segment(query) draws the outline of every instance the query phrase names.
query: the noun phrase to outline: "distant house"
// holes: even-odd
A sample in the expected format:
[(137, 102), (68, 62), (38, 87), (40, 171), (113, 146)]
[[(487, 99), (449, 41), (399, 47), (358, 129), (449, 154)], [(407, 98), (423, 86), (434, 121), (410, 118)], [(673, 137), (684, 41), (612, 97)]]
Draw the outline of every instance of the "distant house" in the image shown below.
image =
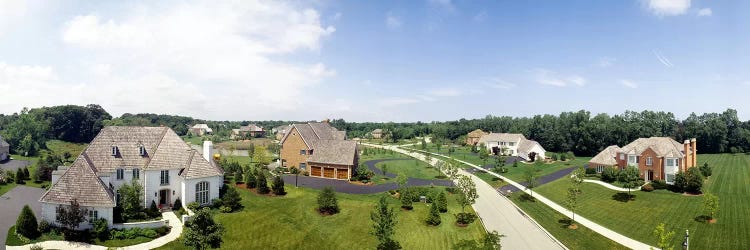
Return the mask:
[(289, 129), (291, 128), (291, 125), (281, 125), (283, 126), (278, 126), (272, 129), (272, 133), (274, 133), (276, 140), (281, 140)]
[(219, 198), (219, 190), (223, 184), (223, 171), (211, 158), (211, 141), (204, 142), (203, 155), (186, 143), (170, 127), (129, 127), (111, 126), (103, 128), (90, 144), (83, 151), (70, 166), (53, 172), (51, 187), (40, 197), (42, 211), (41, 218), (52, 225), (58, 225), (56, 208), (69, 206), (71, 201), (75, 200), (84, 208), (88, 210), (85, 221), (80, 224), (81, 229), (91, 228), (93, 219), (105, 218), (111, 227), (113, 220), (113, 209), (121, 198), (118, 191), (123, 185), (134, 181), (139, 182), (143, 189), (143, 207), (148, 207), (153, 201), (160, 207), (169, 209), (179, 198), (183, 207), (192, 202), (207, 205), (214, 199)]
[(375, 129), (370, 133), (373, 139), (379, 139), (383, 138), (383, 130), (381, 129)]
[(319, 123), (293, 124), (281, 141), (281, 150), (280, 157), (282, 161), (282, 166), (289, 168), (297, 168), (301, 170), (309, 171), (310, 176), (316, 177), (349, 180), (354, 173), (359, 161), (358, 146), (355, 141), (346, 140), (346, 131), (339, 131), (326, 122)]
[[(666, 183), (673, 184), (676, 174), (681, 171), (685, 171), (689, 168), (697, 165), (697, 147), (695, 138), (680, 143), (669, 137), (652, 137), (648, 138), (639, 138), (617, 150), (614, 156), (615, 166), (622, 169), (628, 166), (634, 166), (639, 168), (640, 175), (645, 181), (658, 180), (665, 180)], [(607, 149), (611, 149), (612, 145)]]
[(255, 124), (250, 124), (246, 126), (242, 126), (238, 129), (232, 129), (232, 133), (231, 137), (232, 139), (241, 138), (256, 138), (265, 136), (265, 131), (262, 127)]
[(190, 128), (190, 132), (194, 135), (199, 136), (203, 136), (209, 134), (213, 134), (213, 130), (206, 124), (196, 124)]
[(467, 145), (476, 145), (479, 143), (479, 139), (483, 136), (488, 134), (488, 133), (481, 130), (481, 129), (477, 129), (473, 131), (472, 131), (467, 134), (467, 137), (465, 143)]
[(616, 157), (617, 153), (620, 149), (620, 147), (616, 145), (611, 145), (606, 148), (591, 159), (588, 166), (590, 168), (594, 168), (598, 174), (599, 173), (603, 172), (604, 168), (607, 167), (616, 166), (617, 164)]
[(522, 134), (503, 133), (490, 133), (480, 137), (479, 143), (484, 145), (491, 154), (513, 156), (517, 156), (527, 161), (533, 161), (540, 158), (544, 160), (546, 151), (537, 141), (529, 140)]
[(2, 136), (0, 136), (0, 161), (4, 161), (8, 159), (10, 155), (10, 144), (3, 140)]

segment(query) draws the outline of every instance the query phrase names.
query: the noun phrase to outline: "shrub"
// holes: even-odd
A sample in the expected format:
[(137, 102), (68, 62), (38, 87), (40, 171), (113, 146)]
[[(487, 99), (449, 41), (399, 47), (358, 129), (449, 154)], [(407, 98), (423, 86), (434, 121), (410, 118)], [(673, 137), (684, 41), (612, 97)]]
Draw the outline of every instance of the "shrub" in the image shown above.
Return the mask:
[(182, 207), (182, 203), (180, 198), (177, 198), (174, 203), (172, 209), (176, 211), (177, 210), (181, 209)]
[(227, 206), (222, 206), (219, 208), (220, 212), (225, 213), (230, 213), (232, 212), (232, 208), (231, 208)]
[(650, 184), (646, 184), (641, 187), (642, 192), (643, 191), (646, 192), (650, 192), (654, 190), (654, 187)]
[(446, 195), (444, 192), (440, 192), (435, 203), (436, 207), (437, 206), (440, 213), (444, 213), (447, 212), (448, 208), (448, 203)]
[(147, 215), (151, 218), (155, 218), (159, 217), (161, 213), (154, 200), (152, 200), (152, 202), (149, 208), (146, 212)]
[(110, 234), (107, 220), (103, 218), (100, 218), (94, 221), (94, 223), (93, 232), (96, 238), (97, 237), (100, 241), (104, 241), (110, 238)]
[(559, 159), (557, 154), (553, 154), (555, 153), (551, 154), (551, 157), (553, 161), (557, 161)]
[(652, 187), (656, 190), (663, 189), (667, 189), (668, 187), (668, 186), (664, 180), (655, 180), (650, 183)]
[(396, 190), (390, 190), (387, 192), (391, 195), (395, 195), (396, 194)]
[(50, 231), (50, 227), (49, 223), (45, 220), (41, 220), (38, 225), (38, 231), (41, 233), (46, 233)]
[(224, 196), (221, 201), (221, 205), (230, 208), (230, 212), (233, 211), (240, 209), (242, 205), (240, 204), (241, 198), (239, 194), (234, 187), (230, 187)]
[(339, 212), (339, 208), (337, 199), (335, 193), (331, 187), (325, 187), (322, 192), (318, 196), (317, 202), (318, 204), (318, 212), (322, 214), (327, 214), (331, 215)]
[(284, 181), (282, 177), (280, 176), (276, 176), (273, 181), (272, 186), (273, 193), (277, 195), (284, 195), (286, 194), (284, 186)]
[(567, 151), (569, 152), (565, 152), (567, 153), (565, 154), (567, 159), (570, 160), (575, 160), (575, 154), (571, 151)]
[(33, 212), (28, 205), (25, 205), (22, 210), (18, 217), (15, 225), (15, 229), (17, 233), (27, 238), (32, 239), (38, 237), (38, 226), (36, 218)]
[(567, 157), (565, 154), (560, 154), (560, 158), (559, 156), (560, 161), (566, 161)]
[(234, 174), (234, 178), (235, 184), (238, 184), (243, 183), (242, 176), (242, 172), (240, 171), (236, 171)]
[(215, 198), (211, 200), (210, 205), (202, 205), (201, 208), (204, 207), (208, 207), (217, 209), (222, 206), (223, 202), (222, 198)]
[(155, 232), (160, 236), (161, 236), (165, 235), (169, 233), (170, 229), (169, 227), (163, 226), (165, 227), (160, 227), (155, 229)]
[(246, 180), (245, 178), (246, 187), (249, 189), (258, 187), (257, 186), (257, 181), (256, 174), (254, 170), (248, 170), (245, 176)]
[(187, 206), (189, 210), (190, 210), (194, 212), (198, 212), (196, 211), (200, 208), (200, 204), (196, 202), (190, 202)]
[(432, 204), (428, 213), (428, 218), (427, 216), (426, 222), (428, 225), (432, 225), (436, 226), (440, 224), (441, 224), (441, 219), (438, 209), (439, 211), (437, 204)]
[(588, 175), (593, 175), (597, 174), (596, 171), (596, 169), (592, 167), (589, 167), (585, 169), (585, 174)]
[(457, 213), (459, 214), (455, 214), (457, 224), (466, 225), (471, 223), (476, 219), (476, 215), (475, 215), (471, 213)]
[(704, 178), (702, 174), (700, 169), (697, 167), (692, 167), (687, 170), (686, 178), (685, 191), (692, 193), (700, 193), (703, 184), (703, 180)]
[(708, 177), (712, 175), (712, 170), (708, 163), (707, 162), (699, 168), (702, 174), (704, 177)]
[(618, 171), (614, 168), (616, 167), (606, 167), (601, 174), (601, 179), (602, 181), (610, 183), (615, 181), (618, 177)]
[(673, 187), (673, 191), (678, 192), (684, 192), (687, 183), (686, 176), (684, 172), (680, 171), (675, 176), (674, 184)]

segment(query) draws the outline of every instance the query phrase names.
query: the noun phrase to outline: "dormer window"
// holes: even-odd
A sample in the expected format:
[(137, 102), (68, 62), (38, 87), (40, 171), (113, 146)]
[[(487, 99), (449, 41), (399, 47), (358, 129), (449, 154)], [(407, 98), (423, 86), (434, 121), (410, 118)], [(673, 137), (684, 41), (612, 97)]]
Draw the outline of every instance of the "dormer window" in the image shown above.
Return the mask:
[(146, 151), (145, 146), (141, 145), (139, 147), (139, 155), (142, 156), (146, 156)]
[(116, 146), (112, 146), (111, 148), (111, 152), (112, 156), (117, 156), (118, 151), (118, 147)]

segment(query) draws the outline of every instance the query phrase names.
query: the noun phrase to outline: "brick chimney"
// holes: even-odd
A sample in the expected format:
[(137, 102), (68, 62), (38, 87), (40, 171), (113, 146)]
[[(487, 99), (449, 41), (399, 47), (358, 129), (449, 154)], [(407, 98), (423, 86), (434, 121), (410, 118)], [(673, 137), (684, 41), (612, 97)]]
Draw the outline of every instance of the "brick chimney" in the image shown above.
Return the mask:
[(330, 121), (330, 119), (326, 118), (327, 119), (323, 119), (322, 122), (325, 123), (329, 123)]
[(692, 150), (690, 146), (690, 140), (685, 140), (683, 143), (684, 152), (684, 156), (683, 163), (680, 169), (682, 171), (686, 171), (688, 167), (692, 167)]
[(697, 143), (696, 138), (692, 138), (690, 141), (690, 143), (692, 150), (692, 162), (693, 166), (697, 166)]

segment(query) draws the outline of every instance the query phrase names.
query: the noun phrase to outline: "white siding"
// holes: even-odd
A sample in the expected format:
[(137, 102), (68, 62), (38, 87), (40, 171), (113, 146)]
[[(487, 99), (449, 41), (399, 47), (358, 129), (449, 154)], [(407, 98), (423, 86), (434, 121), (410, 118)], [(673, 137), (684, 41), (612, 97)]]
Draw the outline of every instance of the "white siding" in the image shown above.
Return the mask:
[(169, 203), (173, 204), (176, 199), (181, 196), (182, 192), (181, 185), (183, 179), (179, 175), (180, 169), (169, 169), (169, 185), (161, 185), (161, 170), (153, 170), (141, 171), (141, 178), (145, 180), (144, 189), (144, 206), (149, 207), (152, 201), (159, 203), (159, 191), (163, 189), (170, 189), (170, 199)]
[[(56, 220), (56, 211), (58, 204), (42, 203), (42, 219), (48, 222), (49, 224), (59, 226)], [(112, 226), (113, 213), (113, 209), (109, 207), (81, 207), (90, 210), (95, 210), (98, 214), (98, 218), (103, 218), (107, 220), (109, 226)], [(87, 215), (86, 220), (80, 224), (78, 229), (88, 229), (92, 228), (92, 224), (88, 223), (88, 212)]]
[(209, 186), (210, 200), (212, 200), (219, 197), (219, 190), (223, 184), (223, 176), (215, 176), (213, 177), (199, 178), (193, 179), (189, 179), (184, 181), (182, 187), (182, 205), (187, 208), (187, 204), (195, 201), (195, 192), (196, 184), (202, 181), (209, 181)]

